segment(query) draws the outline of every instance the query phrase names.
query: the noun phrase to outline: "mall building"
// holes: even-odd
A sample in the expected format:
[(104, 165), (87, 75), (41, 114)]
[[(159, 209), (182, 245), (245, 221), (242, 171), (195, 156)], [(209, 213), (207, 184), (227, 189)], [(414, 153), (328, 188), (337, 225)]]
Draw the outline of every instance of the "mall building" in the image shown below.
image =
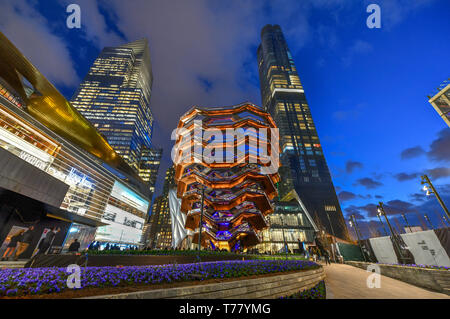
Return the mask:
[(58, 227), (62, 230), (56, 235), (53, 245), (55, 249), (61, 248), (64, 252), (76, 237), (81, 242), (81, 249), (87, 248), (92, 242), (98, 242), (100, 249), (108, 244), (115, 244), (122, 248), (141, 245), (142, 231), (149, 207), (149, 188), (97, 131), (20, 52), (4, 35), (0, 32), (0, 245), (0, 254), (6, 247), (11, 237), (20, 230), (35, 225), (33, 241), (27, 250), (21, 257), (25, 258), (31, 256), (41, 238), (53, 227)]

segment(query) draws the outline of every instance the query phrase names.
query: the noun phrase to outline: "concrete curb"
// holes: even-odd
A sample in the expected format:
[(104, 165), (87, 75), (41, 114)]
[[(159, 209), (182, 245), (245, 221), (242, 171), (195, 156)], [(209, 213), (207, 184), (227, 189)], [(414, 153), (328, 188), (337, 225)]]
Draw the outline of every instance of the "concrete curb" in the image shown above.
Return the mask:
[(290, 295), (294, 293), (314, 287), (319, 282), (325, 278), (323, 267), (316, 269), (283, 275), (266, 277), (254, 279), (247, 279), (210, 284), (163, 289), (151, 290), (109, 295), (86, 297), (79, 299), (273, 299)]

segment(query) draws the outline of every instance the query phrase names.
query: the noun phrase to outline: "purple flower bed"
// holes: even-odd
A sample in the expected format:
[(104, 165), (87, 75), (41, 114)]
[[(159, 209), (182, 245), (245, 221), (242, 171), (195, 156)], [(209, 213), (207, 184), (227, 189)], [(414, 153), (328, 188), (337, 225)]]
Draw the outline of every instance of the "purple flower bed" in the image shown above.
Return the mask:
[(317, 285), (310, 289), (302, 291), (286, 297), (280, 298), (281, 299), (326, 299), (326, 288), (325, 283), (322, 279)]
[[(307, 270), (321, 267), (314, 262), (301, 260), (250, 260), (246, 261), (221, 261), (190, 264), (170, 265), (111, 267), (91, 267), (81, 268), (81, 289), (91, 287), (111, 287), (166, 283), (223, 278), (229, 278), (299, 270)], [(67, 279), (70, 274), (63, 268), (47, 268), (9, 269), (0, 270), (0, 296), (19, 296), (61, 292), (68, 289), (67, 284)]]
[(382, 263), (378, 262), (377, 264), (384, 265), (400, 266), (409, 267), (424, 268), (428, 269), (443, 270), (450, 270), (450, 267), (442, 266), (431, 265), (415, 264), (402, 264), (386, 263)]

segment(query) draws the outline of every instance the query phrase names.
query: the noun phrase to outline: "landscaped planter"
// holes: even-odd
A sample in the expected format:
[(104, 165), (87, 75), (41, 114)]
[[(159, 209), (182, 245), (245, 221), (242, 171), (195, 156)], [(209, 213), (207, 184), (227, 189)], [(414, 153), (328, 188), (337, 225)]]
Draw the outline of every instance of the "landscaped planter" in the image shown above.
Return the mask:
[[(137, 287), (144, 288), (148, 285), (155, 289), (155, 285), (187, 282), (192, 281), (196, 282), (213, 279), (225, 279), (281, 273), (285, 272), (317, 270), (322, 268), (313, 262), (297, 260), (251, 260), (249, 261), (222, 261), (176, 265), (144, 266), (112, 267), (87, 267), (81, 269), (81, 290), (85, 289), (112, 288), (117, 287), (119, 292), (122, 287)], [(55, 268), (10, 269), (0, 270), (0, 297), (25, 296), (63, 292), (70, 290), (67, 286), (68, 273), (65, 268)]]
[[(448, 294), (450, 296), (450, 271), (446, 269), (423, 268), (419, 266), (381, 264), (376, 263), (374, 264), (380, 266), (381, 275), (387, 276), (417, 286)], [(363, 262), (346, 261), (347, 264), (366, 270), (369, 264), (370, 265), (374, 263)]]
[(83, 299), (264, 299), (273, 299), (290, 296), (304, 290), (309, 289), (314, 287), (326, 277), (322, 267), (317, 269), (304, 271), (288, 274), (282, 274), (254, 279), (243, 279), (218, 283), (174, 288), (143, 291), (119, 294), (88, 297)]

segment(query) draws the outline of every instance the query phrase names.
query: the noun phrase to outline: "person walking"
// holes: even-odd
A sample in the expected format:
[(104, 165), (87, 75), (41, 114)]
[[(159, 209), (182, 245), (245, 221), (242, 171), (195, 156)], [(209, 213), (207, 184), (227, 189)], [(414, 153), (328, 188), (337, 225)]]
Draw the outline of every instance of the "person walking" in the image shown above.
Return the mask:
[(330, 256), (329, 252), (327, 249), (324, 253), (324, 257), (326, 265), (329, 265), (327, 264), (331, 265)]
[(19, 259), (20, 255), (24, 253), (32, 242), (34, 235), (34, 226), (30, 226), (22, 235), (21, 239), (18, 243), (17, 249), (14, 256), (14, 260), (16, 261)]
[(60, 230), (60, 228), (54, 227), (53, 227), (51, 231), (47, 233), (46, 237), (42, 240), (41, 241), (39, 245), (39, 250), (37, 254), (37, 255), (46, 254), (49, 249), (51, 246), (56, 235)]
[(78, 251), (80, 247), (80, 243), (79, 243), (77, 238), (76, 237), (70, 246), (69, 245), (68, 251), (71, 252), (76, 252), (74, 253), (78, 252)]
[(21, 239), (22, 238), (22, 234), (26, 231), (23, 230), (21, 230), (18, 232), (10, 238), (10, 241), (8, 245), (6, 250), (3, 255), (1, 261), (8, 260), (9, 260), (9, 257), (11, 257), (18, 243)]

